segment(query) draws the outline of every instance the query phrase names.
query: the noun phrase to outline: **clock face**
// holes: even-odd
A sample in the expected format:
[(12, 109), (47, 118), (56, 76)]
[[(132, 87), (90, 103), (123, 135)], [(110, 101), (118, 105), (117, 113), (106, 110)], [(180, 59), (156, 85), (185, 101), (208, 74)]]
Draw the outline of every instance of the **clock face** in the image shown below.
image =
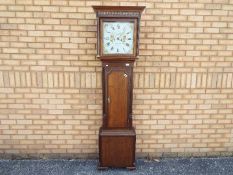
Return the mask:
[(134, 23), (132, 22), (103, 22), (103, 54), (133, 54), (134, 46)]

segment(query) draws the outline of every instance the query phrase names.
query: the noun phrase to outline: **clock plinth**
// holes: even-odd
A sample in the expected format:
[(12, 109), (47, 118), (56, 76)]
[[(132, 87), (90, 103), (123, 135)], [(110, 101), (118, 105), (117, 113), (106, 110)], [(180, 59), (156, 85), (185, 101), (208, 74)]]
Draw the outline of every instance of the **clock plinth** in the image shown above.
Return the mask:
[(133, 69), (134, 61), (138, 58), (139, 32), (139, 26), (141, 14), (145, 7), (119, 6), (92, 6), (97, 15), (97, 32), (98, 36), (97, 45), (97, 56), (102, 62), (103, 105), (103, 124), (99, 132), (99, 169), (104, 169), (108, 167), (125, 167), (131, 170), (135, 168), (135, 151), (136, 135), (135, 130), (132, 125), (132, 103), (133, 81)]
[(99, 162), (99, 167), (128, 167), (135, 168), (135, 146), (136, 136), (134, 128), (128, 129), (106, 129), (100, 128), (99, 137), (99, 149), (100, 153)]

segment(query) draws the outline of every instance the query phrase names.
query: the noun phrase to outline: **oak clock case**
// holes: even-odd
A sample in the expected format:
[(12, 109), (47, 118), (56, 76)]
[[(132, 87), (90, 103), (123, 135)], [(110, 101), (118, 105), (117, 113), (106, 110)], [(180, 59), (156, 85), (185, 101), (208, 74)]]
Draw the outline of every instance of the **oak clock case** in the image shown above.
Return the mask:
[(111, 6), (92, 6), (97, 16), (97, 56), (102, 62), (102, 79), (103, 101), (103, 123), (99, 133), (99, 169), (104, 169), (110, 167), (125, 167), (129, 169), (135, 169), (135, 151), (136, 135), (134, 127), (132, 125), (132, 103), (133, 81), (133, 65), (138, 56), (139, 28), (140, 16), (145, 7)]

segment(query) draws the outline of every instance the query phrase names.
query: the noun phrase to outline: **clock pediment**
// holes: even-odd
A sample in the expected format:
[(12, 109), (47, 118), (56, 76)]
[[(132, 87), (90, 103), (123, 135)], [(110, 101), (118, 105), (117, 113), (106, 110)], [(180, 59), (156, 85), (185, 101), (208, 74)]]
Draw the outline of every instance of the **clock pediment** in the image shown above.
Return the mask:
[(145, 6), (113, 6), (93, 6), (93, 8), (95, 11), (97, 15), (97, 17), (131, 17), (140, 18), (141, 14), (145, 7)]

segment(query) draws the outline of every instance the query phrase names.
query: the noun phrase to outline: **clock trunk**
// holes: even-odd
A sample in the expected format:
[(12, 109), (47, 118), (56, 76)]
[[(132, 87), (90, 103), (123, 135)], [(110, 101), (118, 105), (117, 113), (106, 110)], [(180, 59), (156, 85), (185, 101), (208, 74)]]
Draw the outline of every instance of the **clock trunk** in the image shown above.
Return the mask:
[(127, 125), (128, 119), (127, 120), (128, 113), (127, 115), (128, 109), (127, 110), (128, 104), (128, 100), (127, 96), (128, 88), (128, 78), (124, 71), (112, 71), (108, 76), (108, 80), (107, 85), (108, 89), (107, 100), (108, 105), (107, 106), (108, 110), (107, 115), (108, 116), (107, 127), (112, 128), (123, 128), (129, 126)]
[(131, 120), (132, 112), (132, 84), (133, 78), (132, 80), (133, 63), (131, 62), (103, 62), (103, 82), (104, 90), (103, 94), (104, 106), (104, 116), (103, 127), (106, 128), (128, 128), (132, 127), (132, 118)]

